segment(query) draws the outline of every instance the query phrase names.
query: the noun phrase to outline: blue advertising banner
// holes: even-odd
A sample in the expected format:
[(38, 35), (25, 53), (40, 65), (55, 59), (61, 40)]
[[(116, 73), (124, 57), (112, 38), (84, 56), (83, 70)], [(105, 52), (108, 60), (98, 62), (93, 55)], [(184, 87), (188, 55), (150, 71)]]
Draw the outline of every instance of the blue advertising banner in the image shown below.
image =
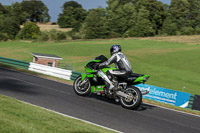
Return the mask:
[(189, 100), (191, 94), (183, 92), (177, 91), (172, 90), (163, 88), (150, 85), (144, 84), (140, 84), (135, 86), (138, 87), (141, 91), (144, 90), (148, 90), (149, 92), (148, 94), (144, 95), (143, 94), (143, 98), (144, 98), (157, 101), (165, 103), (170, 104), (181, 107), (186, 108), (188, 106)]

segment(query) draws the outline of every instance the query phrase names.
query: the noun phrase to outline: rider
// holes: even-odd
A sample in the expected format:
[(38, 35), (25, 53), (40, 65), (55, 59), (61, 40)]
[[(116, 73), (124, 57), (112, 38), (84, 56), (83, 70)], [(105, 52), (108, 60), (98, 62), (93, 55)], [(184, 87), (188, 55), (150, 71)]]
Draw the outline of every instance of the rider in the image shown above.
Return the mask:
[[(122, 50), (121, 46), (119, 45), (113, 45), (112, 47), (111, 45), (110, 51), (111, 57), (106, 61), (98, 65), (100, 66), (97, 67), (101, 68), (107, 66), (108, 66), (113, 63), (114, 63), (117, 69), (115, 70), (109, 70), (110, 74), (123, 78), (127, 78), (132, 72), (132, 68), (130, 63), (125, 55), (121, 52)], [(100, 70), (99, 72), (98, 70), (98, 74), (109, 84), (109, 93), (111, 93), (111, 90), (116, 89), (117, 86), (111, 82), (106, 74), (105, 74)]]

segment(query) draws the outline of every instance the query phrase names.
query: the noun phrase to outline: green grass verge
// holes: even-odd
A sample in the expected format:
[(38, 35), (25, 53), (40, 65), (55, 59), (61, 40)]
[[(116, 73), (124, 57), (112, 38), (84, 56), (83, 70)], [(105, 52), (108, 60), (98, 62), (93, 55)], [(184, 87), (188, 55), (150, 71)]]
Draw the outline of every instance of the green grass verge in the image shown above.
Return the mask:
[(26, 104), (12, 98), (0, 95), (0, 132), (3, 133), (95, 133), (103, 133), (108, 132), (106, 133), (111, 133), (114, 131), (109, 131), (109, 130), (102, 128), (77, 120), (60, 115), (37, 107)]

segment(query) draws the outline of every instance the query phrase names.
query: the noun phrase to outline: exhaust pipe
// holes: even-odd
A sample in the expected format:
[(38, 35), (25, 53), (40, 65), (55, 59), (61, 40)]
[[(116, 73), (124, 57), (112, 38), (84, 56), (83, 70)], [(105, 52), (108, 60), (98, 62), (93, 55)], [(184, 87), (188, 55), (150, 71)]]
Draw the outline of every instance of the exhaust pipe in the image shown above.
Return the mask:
[(140, 94), (145, 95), (149, 93), (149, 91), (145, 90), (144, 90), (140, 92), (142, 93)]

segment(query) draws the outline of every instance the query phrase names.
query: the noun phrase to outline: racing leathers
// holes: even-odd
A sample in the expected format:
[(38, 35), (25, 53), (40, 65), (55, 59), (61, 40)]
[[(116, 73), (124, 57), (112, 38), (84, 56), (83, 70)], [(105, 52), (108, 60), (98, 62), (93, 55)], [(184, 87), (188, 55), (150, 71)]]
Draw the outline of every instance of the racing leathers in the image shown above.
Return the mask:
[[(125, 55), (121, 52), (116, 52), (118, 53), (115, 53), (106, 61), (100, 64), (99, 63), (99, 68), (101, 68), (105, 66), (109, 66), (110, 64), (114, 63), (117, 69), (118, 70), (111, 70), (109, 71), (110, 73), (111, 74), (119, 77), (126, 78), (132, 73), (132, 68), (130, 63)], [(116, 86), (115, 87), (109, 79), (107, 75), (105, 74), (100, 70), (99, 69), (98, 73), (110, 86), (109, 85), (109, 90), (111, 90), (115, 88)]]

